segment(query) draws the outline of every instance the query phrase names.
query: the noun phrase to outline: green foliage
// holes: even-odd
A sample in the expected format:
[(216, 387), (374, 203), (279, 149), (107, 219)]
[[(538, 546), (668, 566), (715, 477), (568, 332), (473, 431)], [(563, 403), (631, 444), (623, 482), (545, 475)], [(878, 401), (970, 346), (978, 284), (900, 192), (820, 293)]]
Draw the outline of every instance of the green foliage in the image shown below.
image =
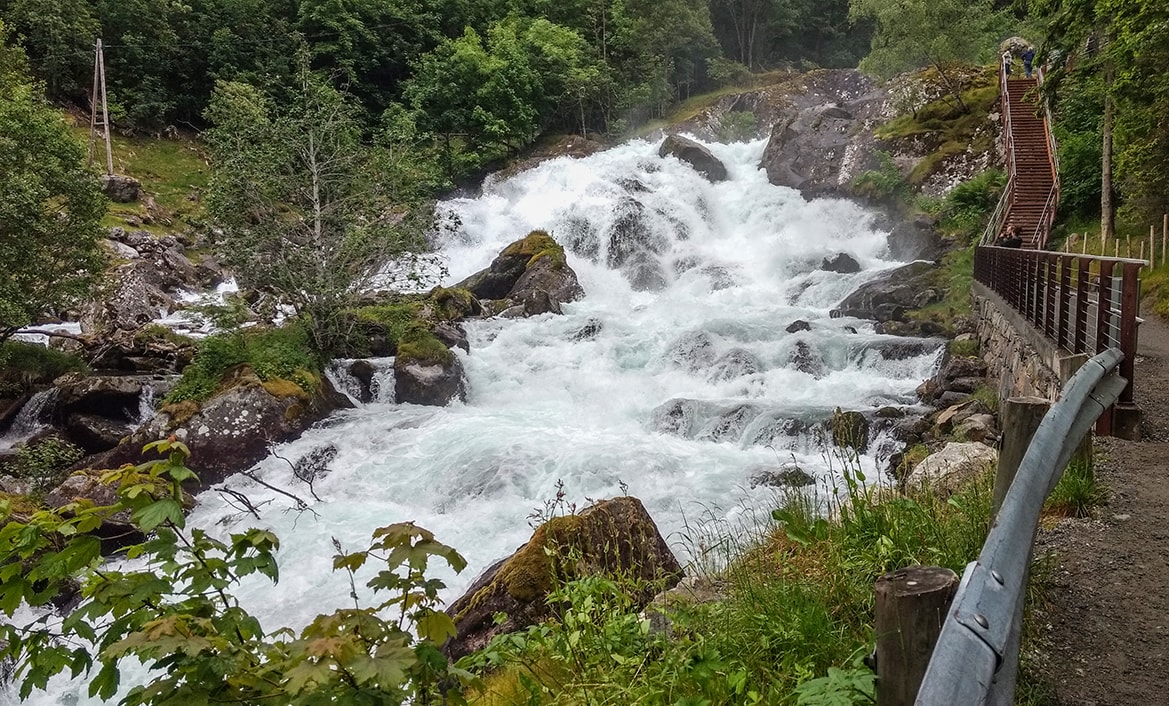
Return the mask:
[(306, 324), (315, 351), (329, 351), (341, 335), (341, 311), (351, 306), (390, 260), (423, 247), (422, 229), (429, 220), (424, 209), (409, 209), (398, 194), (385, 191), (379, 166), (390, 160), (381, 148), (363, 145), (353, 100), (302, 66), (298, 91), (287, 105), (276, 105), (253, 86), (237, 83), (219, 83), (207, 115), (217, 126), (206, 134), (215, 168), (208, 196), (209, 209), (223, 229), (215, 248), (247, 286), (272, 293), (278, 303), (292, 307)]
[(83, 361), (72, 355), (58, 350), (37, 344), (13, 340), (0, 342), (0, 396), (19, 394), (33, 385), (48, 383), (68, 371), (85, 372), (87, 368)]
[[(181, 509), (183, 483), (195, 477), (185, 464), (190, 453), (183, 444), (169, 440), (147, 444), (164, 458), (104, 473), (103, 481), (117, 486), (118, 501), (105, 507), (81, 500), (58, 510), (36, 512), (25, 522), (9, 517), (10, 503), (0, 499), (0, 516), (7, 519), (0, 533), (0, 609), (10, 620), (22, 603), (42, 607), (76, 578), (83, 579), (83, 601), (55, 628), (38, 619), (27, 625), (0, 623), (0, 658), (12, 659), (22, 699), (57, 673), (91, 674), (90, 695), (110, 702), (120, 687), (119, 659), (132, 656), (157, 670), (149, 683), (132, 686), (117, 702), (126, 706), (223, 702), (307, 705), (327, 703), (427, 703), (431, 698), (461, 702), (461, 690), (471, 676), (450, 667), (438, 648), (454, 632), (452, 620), (437, 608), (443, 583), (426, 575), (432, 560), (442, 560), (460, 572), (466, 563), (453, 549), (436, 541), (431, 533), (408, 522), (375, 529), (368, 549), (346, 553), (338, 542), (332, 568), (346, 571), (354, 588), (360, 572), (373, 573), (364, 584), (380, 596), (375, 606), (341, 609), (318, 617), (298, 633), (284, 628), (268, 634), (228, 591), (242, 578), (256, 573), (276, 583), (279, 573), (275, 555), (280, 540), (268, 530), (250, 529), (220, 541), (200, 529), (187, 529)], [(101, 543), (94, 534), (105, 518), (128, 512), (135, 527), (150, 538), (126, 550), (140, 568), (124, 570), (96, 569)], [(95, 644), (96, 656), (78, 644), (83, 641)]]
[(203, 339), (191, 363), (183, 371), (182, 377), (164, 401), (168, 404), (186, 401), (201, 401), (210, 397), (223, 383), (225, 374), (240, 365), (247, 364), (261, 381), (290, 380), (311, 396), (316, 390), (321, 362), (313, 355), (307, 332), (300, 325), (292, 324), (280, 328), (266, 329), (243, 329), (216, 334)]
[(556, 619), (518, 633), (499, 636), (487, 647), (459, 664), (486, 673), (478, 704), (581, 704), (614, 703), (681, 704), (824, 704), (872, 703), (873, 676), (857, 664), (856, 655), (868, 652), (872, 642), (872, 584), (881, 573), (914, 564), (937, 564), (960, 570), (979, 550), (987, 532), (991, 478), (981, 478), (946, 501), (928, 493), (903, 496), (869, 483), (852, 467), (843, 472), (844, 488), (828, 488), (823, 497), (792, 493), (773, 514), (771, 524), (748, 518), (743, 528), (709, 525), (687, 529), (684, 539), (699, 552), (717, 552), (711, 563), (727, 567), (711, 579), (727, 595), (716, 602), (696, 604), (685, 600), (653, 606), (640, 615), (631, 600), (637, 589), (621, 579), (593, 577), (558, 583), (549, 600)]
[(980, 238), (990, 217), (994, 211), (1006, 186), (1006, 174), (996, 169), (989, 169), (956, 186), (948, 192), (937, 215), (938, 226), (944, 234), (964, 244), (972, 244)]
[(907, 199), (910, 193), (910, 188), (908, 183), (890, 154), (886, 152), (877, 152), (876, 155), (880, 165), (878, 169), (864, 172), (855, 179), (853, 186), (856, 193), (867, 198), (879, 201), (894, 201)]
[(985, 384), (982, 384), (971, 393), (971, 397), (981, 403), (985, 408), (993, 413), (997, 413), (999, 406), (999, 396), (996, 390)]
[(31, 481), (33, 494), (46, 492), (60, 483), (67, 474), (70, 467), (84, 456), (83, 450), (55, 437), (49, 437), (36, 442), (18, 447), (12, 458), (0, 467), (0, 474)]
[(22, 71), (23, 58), (19, 51), (7, 46), (8, 37), (5, 25), (0, 21), (0, 162), (4, 167), (0, 172), (0, 262), (5, 263), (0, 274), (0, 343), (45, 313), (56, 313), (89, 293), (103, 264), (99, 225), (106, 203), (95, 176), (84, 167), (85, 149), (70, 133), (61, 116), (45, 99), (40, 85), (32, 82)]
[(978, 340), (974, 339), (969, 339), (959, 340), (955, 339), (950, 341), (948, 345), (948, 350), (950, 355), (958, 357), (977, 357), (979, 350)]
[(1106, 499), (1106, 492), (1096, 479), (1092, 462), (1084, 459), (1073, 459), (1064, 472), (1043, 507), (1046, 513), (1070, 517), (1089, 517), (1095, 508)]
[(732, 111), (723, 115), (719, 122), (717, 130), (719, 139), (726, 142), (747, 141), (755, 138), (759, 133), (758, 121), (754, 113), (749, 111)]

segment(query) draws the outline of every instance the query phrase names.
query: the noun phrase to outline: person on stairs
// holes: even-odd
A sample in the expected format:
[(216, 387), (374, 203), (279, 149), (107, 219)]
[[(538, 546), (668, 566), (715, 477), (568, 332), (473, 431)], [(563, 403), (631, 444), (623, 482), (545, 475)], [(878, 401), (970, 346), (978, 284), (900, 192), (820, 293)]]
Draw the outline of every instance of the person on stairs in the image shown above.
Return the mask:
[(1005, 75), (1010, 77), (1013, 56), (1010, 48), (1007, 48), (1002, 55), (1002, 64)]
[(1014, 248), (1020, 248), (1022, 244), (1022, 240), (1018, 233), (1018, 229), (1016, 225), (1010, 224), (1005, 231), (993, 244), (999, 247)]
[(1026, 78), (1032, 78), (1032, 73), (1033, 61), (1036, 53), (1035, 49), (1032, 47), (1028, 47), (1022, 54), (1023, 65)]

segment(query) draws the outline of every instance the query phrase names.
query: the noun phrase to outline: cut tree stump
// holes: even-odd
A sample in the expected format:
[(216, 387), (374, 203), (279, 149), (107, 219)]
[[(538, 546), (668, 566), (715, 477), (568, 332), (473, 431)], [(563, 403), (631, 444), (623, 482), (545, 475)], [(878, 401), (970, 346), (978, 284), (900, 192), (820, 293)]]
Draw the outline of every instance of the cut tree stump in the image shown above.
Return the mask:
[(959, 582), (957, 574), (946, 567), (915, 566), (888, 573), (880, 577), (875, 584), (875, 615), (877, 682), (877, 706), (911, 706), (915, 700), (935, 645)]

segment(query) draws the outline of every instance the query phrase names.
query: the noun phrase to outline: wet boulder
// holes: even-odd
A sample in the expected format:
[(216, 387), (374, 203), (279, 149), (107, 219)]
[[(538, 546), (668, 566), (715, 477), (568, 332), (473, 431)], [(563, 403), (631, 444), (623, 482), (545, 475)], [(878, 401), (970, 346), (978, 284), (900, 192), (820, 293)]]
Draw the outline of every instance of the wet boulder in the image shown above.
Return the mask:
[(457, 284), (455, 288), (468, 290), (476, 299), (503, 302), (495, 307), (498, 312), (517, 306), (525, 306), (518, 313), (529, 315), (525, 301), (544, 298), (553, 303), (545, 310), (555, 312), (561, 303), (576, 301), (585, 295), (576, 274), (566, 262), (564, 249), (544, 231), (533, 231), (526, 237), (510, 244), (495, 259), (488, 268), (477, 273)]
[(816, 479), (794, 463), (786, 463), (777, 468), (762, 468), (752, 471), (749, 476), (749, 484), (752, 489), (761, 486), (780, 488), (799, 488), (814, 485)]
[(860, 411), (843, 411), (838, 407), (828, 422), (829, 432), (834, 444), (839, 447), (851, 448), (861, 453), (867, 452), (869, 444), (870, 424), (868, 419)]
[(810, 331), (812, 327), (811, 327), (810, 323), (804, 320), (797, 320), (789, 324), (784, 330), (789, 333), (796, 333), (806, 331)]
[(738, 442), (752, 421), (758, 417), (760, 413), (759, 409), (753, 405), (743, 404), (724, 410), (708, 421), (697, 435), (697, 439), (715, 442)]
[(141, 448), (149, 442), (172, 435), (187, 444), (191, 451), (190, 466), (204, 488), (234, 473), (245, 470), (266, 457), (271, 444), (294, 439), (312, 424), (337, 409), (352, 406), (346, 397), (335, 391), (326, 379), (320, 379), (313, 390), (306, 390), (296, 383), (286, 380), (261, 381), (248, 365), (241, 365), (231, 370), (220, 383), (220, 392), (201, 403), (187, 401), (164, 406), (155, 416), (114, 449), (82, 460), (77, 467), (98, 469), (118, 467), (126, 463), (141, 463)]
[(824, 364), (818, 353), (807, 342), (800, 340), (795, 343), (788, 356), (788, 366), (793, 369), (804, 373), (818, 379), (824, 375)]
[(463, 368), (457, 356), (436, 341), (434, 346), (426, 347), (400, 346), (394, 365), (395, 398), (398, 403), (408, 403), (432, 406), (445, 406), (455, 399), (464, 400), (466, 395)]
[[(645, 606), (660, 592), (676, 585), (682, 576), (682, 569), (641, 502), (632, 496), (599, 501), (579, 514), (553, 518), (537, 528), (530, 540), (512, 555), (496, 563), (474, 582), (465, 594), (452, 603), (446, 611), (454, 617), (457, 633), (443, 649), (455, 659), (482, 648), (496, 635), (517, 631), (550, 618), (553, 610), (546, 598), (559, 582), (592, 575), (610, 576), (621, 580), (635, 591), (633, 598), (639, 608)], [(495, 619), (500, 613), (506, 616), (501, 623)]]
[(666, 137), (659, 149), (659, 157), (672, 156), (688, 164), (711, 182), (720, 182), (726, 180), (728, 175), (725, 165), (704, 146), (697, 142), (688, 138), (674, 134)]
[(824, 258), (821, 264), (820, 270), (842, 274), (849, 274), (856, 273), (861, 271), (861, 266), (853, 257), (846, 253), (839, 253), (833, 256)]
[(913, 309), (920, 293), (932, 284), (936, 275), (937, 266), (931, 262), (915, 262), (891, 270), (864, 284), (844, 299), (830, 314), (834, 317), (854, 317), (881, 321), (900, 320), (908, 310)]

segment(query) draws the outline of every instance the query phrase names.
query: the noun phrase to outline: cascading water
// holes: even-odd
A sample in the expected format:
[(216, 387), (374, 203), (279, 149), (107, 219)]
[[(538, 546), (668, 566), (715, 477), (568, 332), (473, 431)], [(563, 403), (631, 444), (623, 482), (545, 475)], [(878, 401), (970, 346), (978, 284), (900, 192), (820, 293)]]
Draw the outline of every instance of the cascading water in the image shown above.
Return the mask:
[(0, 436), (0, 451), (7, 451), (29, 439), (48, 426), (48, 418), (52, 411), (58, 392), (58, 388), (52, 387), (36, 393), (25, 404), (21, 409), (6, 432)]
[[(281, 537), (281, 582), (275, 587), (248, 579), (234, 591), (267, 628), (304, 625), (319, 613), (347, 603), (347, 577), (331, 572), (332, 536), (349, 548), (363, 547), (373, 527), (412, 519), (467, 556), (470, 566), (461, 576), (445, 575), (452, 599), (484, 568), (528, 540), (528, 513), (555, 495), (559, 479), (577, 505), (624, 492), (639, 497), (683, 558), (693, 549), (677, 540), (687, 518), (705, 514), (736, 523), (751, 505), (770, 501), (772, 489), (750, 487), (752, 474), (791, 461), (824, 480), (833, 473), (812, 430), (835, 409), (866, 410), (914, 403), (914, 388), (937, 367), (937, 346), (906, 344), (899, 355), (885, 354), (893, 338), (876, 334), (866, 321), (829, 318), (830, 309), (858, 285), (897, 263), (885, 259), (886, 236), (872, 228), (870, 215), (849, 201), (805, 200), (795, 191), (770, 185), (758, 165), (763, 142), (709, 146), (731, 173), (728, 181), (713, 185), (678, 160), (659, 158), (653, 143), (635, 141), (585, 159), (558, 159), (486, 188), (484, 195), (440, 204), (451, 225), (444, 248), (450, 284), (486, 266), (504, 246), (535, 228), (547, 229), (563, 244), (588, 296), (558, 315), (467, 323), (471, 352), (461, 355), (467, 374), (468, 401), (440, 408), (374, 402), (341, 413), (278, 451), (292, 461), (331, 445), (337, 453), (314, 482), (316, 516), (268, 510), (263, 521)], [(220, 535), (259, 523), (205, 492), (189, 521)], [(287, 462), (271, 457), (257, 469), (267, 481), (312, 499)], [(88, 703), (83, 687), (61, 680), (31, 703)], [(822, 257), (846, 251), (863, 266), (860, 273), (844, 275), (819, 270)], [(259, 501), (287, 507), (287, 499), (239, 477), (228, 484)], [(859, 461), (869, 478), (878, 477), (878, 442)]]

